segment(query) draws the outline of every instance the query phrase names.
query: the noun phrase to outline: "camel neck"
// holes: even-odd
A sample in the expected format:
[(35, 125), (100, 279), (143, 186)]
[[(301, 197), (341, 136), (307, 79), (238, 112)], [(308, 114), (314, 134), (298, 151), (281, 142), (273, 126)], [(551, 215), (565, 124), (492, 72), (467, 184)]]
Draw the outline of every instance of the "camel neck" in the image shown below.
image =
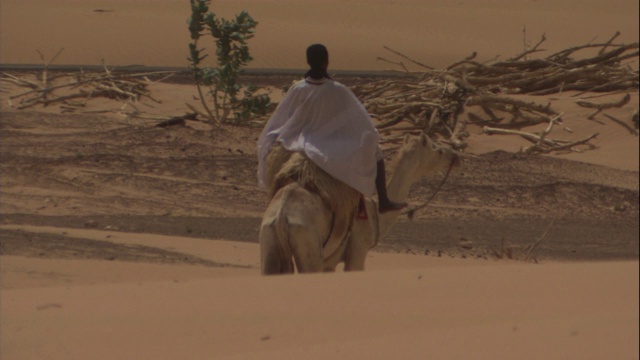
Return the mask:
[[(410, 162), (403, 161), (404, 155), (398, 155), (400, 156), (395, 163), (387, 188), (387, 192), (390, 199), (397, 202), (406, 202), (411, 186), (415, 180), (414, 171), (412, 171)], [(378, 225), (379, 236), (382, 237), (390, 228), (400, 214), (398, 211), (394, 211), (381, 214), (379, 214)]]
[(410, 164), (402, 159), (402, 154), (401, 157), (396, 162), (388, 184), (387, 187), (388, 196), (395, 201), (400, 202), (406, 201), (412, 184), (415, 180), (413, 177), (414, 172)]

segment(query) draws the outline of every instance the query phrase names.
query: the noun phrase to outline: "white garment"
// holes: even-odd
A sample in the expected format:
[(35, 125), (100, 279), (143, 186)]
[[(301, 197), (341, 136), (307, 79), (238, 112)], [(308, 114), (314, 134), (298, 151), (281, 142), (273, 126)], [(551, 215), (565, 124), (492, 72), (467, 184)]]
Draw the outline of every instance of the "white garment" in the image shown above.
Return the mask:
[(290, 151), (303, 151), (312, 161), (329, 174), (365, 195), (372, 195), (375, 188), (376, 164), (382, 157), (379, 145), (379, 136), (366, 110), (354, 94), (345, 86), (331, 79), (321, 80), (306, 79), (298, 82), (290, 88), (265, 127), (258, 141), (258, 155), (259, 159), (258, 176), (260, 185), (264, 187), (266, 183), (266, 158), (273, 144), (277, 141)]

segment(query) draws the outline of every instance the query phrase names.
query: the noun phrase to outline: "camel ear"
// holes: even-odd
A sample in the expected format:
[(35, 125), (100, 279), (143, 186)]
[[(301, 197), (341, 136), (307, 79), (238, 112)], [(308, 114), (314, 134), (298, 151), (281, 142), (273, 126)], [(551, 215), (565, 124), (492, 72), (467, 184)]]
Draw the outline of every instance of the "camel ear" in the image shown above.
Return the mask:
[(410, 140), (411, 136), (409, 134), (405, 134), (404, 140), (404, 144), (408, 144)]

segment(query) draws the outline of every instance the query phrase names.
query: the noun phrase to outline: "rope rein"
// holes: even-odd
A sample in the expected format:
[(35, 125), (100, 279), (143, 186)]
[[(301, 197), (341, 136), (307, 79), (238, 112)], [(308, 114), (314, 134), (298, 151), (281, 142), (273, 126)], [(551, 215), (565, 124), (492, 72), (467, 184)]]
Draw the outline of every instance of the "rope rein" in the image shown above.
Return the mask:
[(434, 198), (440, 190), (448, 178), (451, 171), (456, 161), (455, 159), (451, 161), (444, 177), (438, 185), (434, 193), (431, 195), (427, 201), (419, 205), (401, 212), (401, 216), (406, 214), (409, 220), (412, 220), (414, 216), (416, 211), (421, 209), (429, 205), (429, 204)]

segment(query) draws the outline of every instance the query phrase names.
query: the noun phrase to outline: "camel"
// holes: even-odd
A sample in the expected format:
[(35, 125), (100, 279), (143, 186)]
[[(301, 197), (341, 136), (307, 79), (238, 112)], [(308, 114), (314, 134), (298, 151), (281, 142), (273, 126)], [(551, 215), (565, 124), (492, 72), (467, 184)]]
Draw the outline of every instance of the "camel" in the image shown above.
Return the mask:
[[(274, 184), (271, 201), (264, 214), (260, 229), (259, 239), (261, 248), (261, 270), (263, 275), (295, 273), (296, 268), (299, 273), (335, 271), (338, 264), (344, 262), (344, 271), (363, 270), (367, 253), (388, 230), (399, 215), (398, 211), (382, 214), (378, 213), (377, 200), (368, 196), (364, 201), (368, 215), (366, 219), (355, 218), (355, 208), (351, 207), (341, 213), (331, 209), (340, 209), (340, 205), (350, 204), (353, 200), (353, 193), (342, 194), (328, 199), (326, 194), (297, 181), (287, 183)], [(390, 167), (395, 169), (389, 179), (387, 190), (390, 198), (400, 202), (406, 201), (411, 185), (419, 179), (431, 174), (446, 170), (451, 166), (458, 164), (458, 157), (452, 150), (440, 147), (423, 134), (419, 137), (406, 137), (404, 143)]]

